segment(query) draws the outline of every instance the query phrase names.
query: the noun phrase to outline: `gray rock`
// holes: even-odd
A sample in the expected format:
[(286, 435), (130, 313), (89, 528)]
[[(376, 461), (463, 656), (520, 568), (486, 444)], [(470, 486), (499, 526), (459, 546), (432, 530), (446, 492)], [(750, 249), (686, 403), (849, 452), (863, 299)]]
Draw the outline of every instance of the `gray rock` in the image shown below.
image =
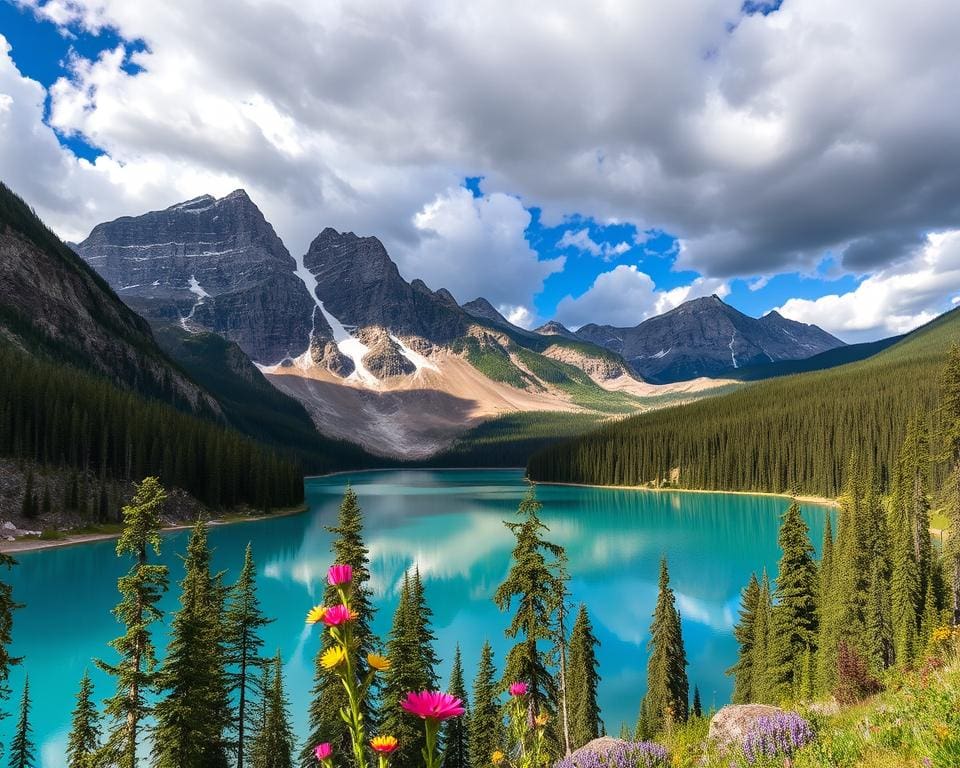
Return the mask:
[(5, 521), (2, 526), (3, 530), (16, 530), (16, 526), (11, 522), (9, 521)]
[(752, 318), (727, 305), (717, 295), (689, 301), (664, 314), (647, 320), (632, 328), (622, 328), (589, 324), (578, 329), (576, 336), (622, 355), (639, 375), (651, 382), (662, 383), (691, 379), (701, 376), (719, 377), (741, 368), (775, 361), (804, 359), (833, 348), (844, 346), (843, 342), (817, 327), (789, 320), (774, 311), (759, 319)]
[(772, 706), (757, 704), (746, 704), (744, 705), (729, 705), (722, 708), (712, 717), (709, 725), (708, 738), (721, 746), (729, 746), (742, 743), (746, 735), (759, 718), (783, 714), (784, 710)]
[(561, 323), (555, 320), (552, 320), (533, 330), (537, 334), (549, 336), (559, 336), (573, 340), (579, 339), (578, 336), (567, 328)]

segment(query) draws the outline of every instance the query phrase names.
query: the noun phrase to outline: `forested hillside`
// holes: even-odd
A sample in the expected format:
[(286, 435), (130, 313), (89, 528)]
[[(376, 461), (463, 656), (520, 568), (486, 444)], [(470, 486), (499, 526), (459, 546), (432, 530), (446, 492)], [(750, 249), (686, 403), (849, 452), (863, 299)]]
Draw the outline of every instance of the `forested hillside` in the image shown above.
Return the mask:
[(659, 484), (670, 480), (685, 488), (784, 492), (788, 490), (833, 497), (842, 488), (844, 468), (851, 454), (857, 452), (881, 474), (877, 480), (885, 485), (910, 417), (918, 414), (936, 435), (938, 375), (950, 344), (960, 340), (960, 310), (953, 310), (905, 337), (901, 342), (866, 360), (823, 371), (785, 377), (754, 384), (724, 396), (626, 419), (535, 454), (527, 467), (534, 480), (617, 485)]

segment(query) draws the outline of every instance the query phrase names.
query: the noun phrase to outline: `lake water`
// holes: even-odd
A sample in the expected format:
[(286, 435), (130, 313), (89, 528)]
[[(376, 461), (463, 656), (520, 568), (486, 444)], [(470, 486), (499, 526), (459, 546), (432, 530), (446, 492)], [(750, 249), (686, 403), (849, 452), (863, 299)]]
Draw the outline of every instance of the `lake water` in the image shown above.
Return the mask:
[[(297, 734), (303, 736), (318, 630), (307, 631), (303, 615), (322, 596), (331, 538), (324, 527), (334, 523), (345, 483), (352, 482), (364, 509), (378, 613), (373, 628), (385, 639), (404, 571), (418, 563), (432, 611), (445, 682), (456, 642), (461, 644), (469, 687), (484, 638), (493, 642), (499, 666), (509, 645), (502, 634), (508, 620), (493, 604), (490, 597), (507, 572), (513, 540), (501, 521), (512, 518), (526, 488), (519, 470), (465, 471), (384, 471), (306, 480), (308, 513), (273, 520), (215, 527), (210, 533), (215, 568), (227, 571), (227, 582), (235, 580), (247, 541), (252, 542), (258, 567), (258, 591), (265, 611), (277, 620), (264, 631), (267, 653), (281, 649)], [(705, 707), (726, 703), (732, 686), (723, 671), (735, 662), (736, 646), (732, 633), (740, 590), (753, 570), (776, 571), (778, 518), (789, 501), (774, 497), (541, 486), (538, 491), (551, 539), (567, 548), (574, 602), (587, 602), (598, 638), (602, 680), (599, 691), (606, 729), (616, 735), (622, 722), (634, 725), (645, 682), (648, 630), (656, 597), (659, 558), (667, 555), (683, 623), (691, 687), (699, 685)], [(32, 725), (43, 768), (60, 768), (76, 689), (84, 668), (92, 671), (98, 700), (110, 693), (108, 678), (94, 668), (91, 658), (114, 659), (107, 644), (120, 630), (110, 612), (117, 600), (116, 580), (130, 564), (115, 557), (113, 541), (20, 554), (12, 578), (15, 599), (27, 606), (15, 614), (14, 653), (25, 656), (24, 666), (14, 671), (8, 711), (14, 712), (22, 688), (23, 670), (29, 671), (33, 704)], [(180, 582), (186, 531), (164, 536), (162, 558), (171, 568), (171, 582)], [(820, 543), (827, 508), (808, 505), (803, 511), (815, 545)], [(0, 723), (0, 740), (8, 745), (15, 716)], [(165, 600), (165, 609), (175, 610), (178, 589), (172, 589)]]

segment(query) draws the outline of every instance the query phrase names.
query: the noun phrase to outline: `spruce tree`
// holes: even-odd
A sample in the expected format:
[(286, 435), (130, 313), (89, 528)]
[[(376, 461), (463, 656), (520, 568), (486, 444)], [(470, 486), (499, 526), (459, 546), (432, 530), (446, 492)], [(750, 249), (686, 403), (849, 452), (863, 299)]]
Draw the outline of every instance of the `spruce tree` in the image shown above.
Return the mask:
[(950, 469), (946, 492), (947, 510), (949, 525), (948, 535), (944, 543), (944, 553), (949, 590), (949, 605), (952, 611), (952, 620), (955, 625), (960, 624), (960, 344), (954, 343), (949, 352), (947, 361), (941, 374), (941, 421), (943, 425), (943, 440)]
[(680, 616), (675, 606), (674, 594), (669, 584), (669, 576), (666, 558), (662, 558), (660, 566), (658, 596), (650, 632), (649, 655), (647, 674), (647, 691), (643, 701), (644, 707), (643, 729), (646, 734), (655, 734), (670, 728), (673, 724), (686, 722), (688, 714), (689, 690), (686, 669), (687, 663), (681, 628)]
[(158, 682), (164, 696), (155, 706), (156, 724), (153, 734), (153, 760), (155, 768), (219, 768), (228, 764), (225, 732), (232, 720), (228, 696), (222, 619), (224, 592), (220, 578), (210, 572), (211, 555), (207, 541), (206, 526), (199, 520), (192, 532), (185, 559), (185, 575), (181, 585), (180, 608), (173, 618), (170, 641)]
[(536, 499), (535, 487), (531, 484), (518, 509), (519, 522), (504, 522), (515, 538), (511, 567), (505, 580), (496, 591), (494, 601), (502, 611), (509, 611), (516, 602), (516, 610), (504, 634), (516, 642), (507, 655), (502, 682), (504, 688), (514, 681), (524, 681), (529, 689), (528, 699), (532, 712), (550, 712), (557, 695), (554, 679), (547, 666), (547, 656), (539, 647), (539, 643), (550, 641), (558, 588), (556, 582), (555, 561), (562, 553), (562, 548), (547, 541), (543, 534), (549, 530), (538, 517), (542, 506)]
[(251, 546), (248, 542), (245, 553), (244, 564), (237, 582), (231, 589), (229, 601), (224, 617), (226, 660), (229, 671), (230, 694), (238, 702), (234, 727), (236, 734), (236, 768), (244, 768), (247, 740), (249, 736), (250, 716), (249, 702), (256, 689), (257, 678), (255, 672), (264, 661), (261, 657), (263, 641), (259, 631), (270, 622), (262, 613), (256, 592), (256, 573)]
[(68, 738), (66, 752), (67, 768), (95, 768), (96, 764), (95, 758), (100, 745), (99, 713), (93, 699), (93, 685), (86, 670), (81, 679), (80, 687), (76, 697), (76, 705), (72, 713), (71, 729)]
[(773, 609), (769, 578), (764, 569), (760, 583), (753, 628), (752, 649), (750, 659), (751, 676), (750, 680), (751, 702), (756, 703), (771, 703), (775, 700), (772, 691), (773, 687), (770, 672), (770, 636), (771, 616)]
[(498, 700), (498, 689), (492, 649), (488, 641), (484, 641), (472, 690), (472, 706), (468, 722), (468, 731), (470, 762), (473, 767), (489, 766), (491, 755), (495, 750), (504, 748), (500, 707)]
[(460, 646), (457, 643), (451, 671), (447, 692), (460, 699), (465, 707), (465, 715), (448, 721), (445, 727), (444, 743), (445, 747), (444, 768), (470, 768), (471, 764), (470, 757), (469, 732), (470, 707), (464, 679)]
[(832, 531), (832, 515), (828, 512), (826, 516), (819, 569), (818, 592), (818, 611), (819, 625), (817, 643), (817, 652), (814, 658), (814, 687), (816, 692), (822, 694), (831, 689), (835, 666), (829, 663), (830, 657), (825, 649), (836, 647), (837, 638), (836, 618), (837, 614), (836, 597), (833, 590), (834, 572), (834, 543)]
[(263, 722), (256, 732), (250, 752), (250, 764), (252, 768), (293, 768), (294, 739), (289, 719), (289, 705), (284, 688), (281, 656), (278, 652), (274, 660), (266, 665), (271, 668), (264, 692), (263, 713)]
[(753, 658), (754, 628), (760, 593), (760, 586), (755, 574), (751, 574), (748, 584), (742, 591), (738, 622), (734, 627), (733, 633), (738, 643), (738, 659), (736, 664), (727, 670), (726, 674), (734, 676), (734, 687), (732, 698), (734, 704), (750, 703), (754, 700), (752, 688), (753, 678), (752, 662)]
[(30, 702), (29, 693), (29, 678), (25, 677), (18, 719), (13, 738), (10, 742), (8, 768), (32, 768), (35, 764), (35, 747), (32, 741), (31, 730), (29, 719)]
[(568, 688), (570, 707), (570, 732), (571, 748), (576, 749), (592, 740), (598, 738), (602, 730), (599, 705), (597, 699), (597, 689), (600, 681), (599, 668), (596, 652), (599, 642), (593, 631), (586, 605), (581, 603), (570, 637)]
[(809, 539), (808, 528), (801, 514), (799, 505), (794, 500), (783, 515), (778, 537), (781, 552), (774, 596), (775, 607), (771, 616), (771, 637), (769, 653), (770, 694), (776, 701), (810, 696), (813, 692), (802, 690), (801, 681), (806, 678), (803, 671), (807, 655), (815, 646), (818, 625), (817, 610), (817, 570), (812, 556), (814, 551)]
[[(12, 640), (13, 618), (14, 611), (22, 606), (13, 601), (12, 587), (4, 581), (0, 581), (0, 707), (9, 699), (11, 692), (9, 685), (9, 679), (11, 668), (18, 665), (22, 662), (22, 658), (10, 656), (9, 649)], [(9, 555), (0, 551), (0, 568), (12, 569), (17, 562)], [(0, 722), (9, 715), (6, 711), (0, 708)]]
[(691, 712), (692, 717), (696, 718), (700, 718), (703, 716), (701, 699), (699, 689), (696, 685), (694, 691)]
[[(370, 627), (375, 613), (371, 591), (368, 585), (370, 578), (368, 551), (363, 539), (363, 516), (356, 493), (348, 487), (340, 506), (337, 525), (327, 529), (333, 534), (332, 553), (334, 563), (352, 565), (351, 604), (358, 614), (353, 630), (357, 643), (359, 674), (366, 674), (365, 662), (367, 654), (378, 650)], [(334, 643), (329, 633), (323, 632), (320, 637), (315, 663), (314, 683), (309, 711), (309, 735), (300, 754), (300, 765), (304, 768), (315, 768), (317, 762), (312, 751), (317, 743), (330, 742), (334, 750), (334, 762), (341, 766), (342, 756), (351, 754), (350, 737), (347, 727), (340, 715), (340, 709), (348, 703), (342, 683), (333, 671), (324, 669), (320, 661), (323, 653)], [(368, 700), (363, 714), (369, 733), (376, 727), (376, 714)], [(324, 603), (330, 605), (339, 601), (335, 588), (328, 585), (324, 595)], [(377, 682), (375, 678), (373, 694), (378, 693)]]
[(106, 744), (102, 751), (102, 761), (117, 768), (135, 768), (141, 720), (152, 712), (146, 695), (154, 686), (156, 679), (156, 660), (150, 625), (163, 617), (158, 604), (167, 587), (168, 570), (166, 566), (148, 562), (149, 550), (159, 556), (161, 516), (166, 494), (156, 477), (147, 477), (138, 485), (131, 503), (122, 509), (124, 528), (116, 546), (117, 556), (129, 555), (134, 561), (130, 571), (117, 582), (122, 598), (113, 614), (126, 628), (125, 634), (110, 643), (121, 658), (116, 665), (97, 660), (99, 667), (116, 679), (116, 693), (106, 701), (106, 714), (110, 721)]

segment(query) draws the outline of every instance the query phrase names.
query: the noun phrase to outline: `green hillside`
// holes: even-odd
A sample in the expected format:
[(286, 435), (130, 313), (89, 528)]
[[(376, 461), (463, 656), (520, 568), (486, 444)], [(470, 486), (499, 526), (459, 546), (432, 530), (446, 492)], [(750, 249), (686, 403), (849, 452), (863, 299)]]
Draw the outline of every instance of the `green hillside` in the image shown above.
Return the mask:
[(902, 440), (908, 416), (919, 412), (936, 428), (938, 373), (950, 344), (960, 341), (960, 310), (954, 310), (906, 336), (902, 341), (866, 360), (818, 372), (783, 377), (749, 385), (724, 396), (632, 417), (541, 451), (531, 458), (528, 467), (532, 479), (593, 484), (634, 485), (662, 482), (679, 468), (679, 485), (692, 488), (782, 492), (796, 488), (802, 492), (833, 497), (839, 492), (846, 460), (855, 451), (873, 462), (884, 479)]
[(904, 339), (902, 335), (864, 343), (854, 344), (838, 347), (804, 359), (779, 361), (741, 368), (725, 377), (741, 381), (756, 381), (788, 375), (823, 370), (866, 359), (875, 355)]

